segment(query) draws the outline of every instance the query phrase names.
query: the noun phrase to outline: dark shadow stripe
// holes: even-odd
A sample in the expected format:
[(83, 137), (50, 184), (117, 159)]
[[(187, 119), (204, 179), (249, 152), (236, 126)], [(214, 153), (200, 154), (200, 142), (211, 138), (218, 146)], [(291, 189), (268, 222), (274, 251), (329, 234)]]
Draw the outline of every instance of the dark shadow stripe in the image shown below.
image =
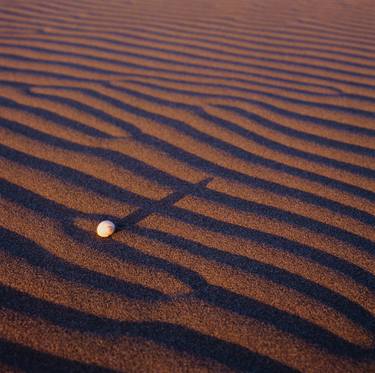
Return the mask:
[(47, 353), (36, 350), (30, 347), (26, 346), (0, 338), (0, 362), (8, 365), (15, 369), (19, 369), (31, 373), (49, 373), (53, 372), (60, 373), (78, 373), (82, 372), (95, 373), (103, 373), (116, 372), (113, 370), (89, 364), (63, 358)]

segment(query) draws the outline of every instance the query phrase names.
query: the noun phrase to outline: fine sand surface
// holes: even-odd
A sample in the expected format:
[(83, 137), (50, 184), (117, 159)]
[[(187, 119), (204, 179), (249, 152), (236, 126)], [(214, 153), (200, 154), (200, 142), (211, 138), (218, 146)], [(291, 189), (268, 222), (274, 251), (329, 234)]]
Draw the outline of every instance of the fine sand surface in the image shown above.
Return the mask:
[[(375, 2), (371, 0), (57, 0), (0, 1), (0, 372), (118, 371), (135, 372), (284, 372), (375, 372)], [(115, 222), (119, 230), (109, 239), (101, 239), (95, 233), (97, 224), (106, 218)]]

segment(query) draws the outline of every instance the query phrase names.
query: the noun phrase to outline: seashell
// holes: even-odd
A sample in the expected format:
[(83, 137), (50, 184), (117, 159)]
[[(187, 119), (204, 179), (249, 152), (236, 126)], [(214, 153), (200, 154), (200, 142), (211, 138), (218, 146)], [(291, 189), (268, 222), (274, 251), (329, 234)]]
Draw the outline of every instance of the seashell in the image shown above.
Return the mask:
[(114, 233), (115, 229), (115, 225), (112, 221), (106, 220), (103, 221), (98, 224), (96, 232), (101, 237), (108, 237), (112, 235)]

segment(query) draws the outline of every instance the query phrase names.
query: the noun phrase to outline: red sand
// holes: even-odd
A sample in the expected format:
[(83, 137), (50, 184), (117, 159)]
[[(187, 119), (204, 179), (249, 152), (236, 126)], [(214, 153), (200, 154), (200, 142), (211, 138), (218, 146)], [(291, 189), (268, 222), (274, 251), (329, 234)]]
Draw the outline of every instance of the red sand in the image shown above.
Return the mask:
[[(212, 0), (76, 1), (0, 1), (0, 371), (102, 371), (155, 372), (232, 371), (375, 372), (375, 3), (371, 1)], [(111, 218), (120, 228), (110, 239), (101, 239), (94, 234), (97, 223)]]

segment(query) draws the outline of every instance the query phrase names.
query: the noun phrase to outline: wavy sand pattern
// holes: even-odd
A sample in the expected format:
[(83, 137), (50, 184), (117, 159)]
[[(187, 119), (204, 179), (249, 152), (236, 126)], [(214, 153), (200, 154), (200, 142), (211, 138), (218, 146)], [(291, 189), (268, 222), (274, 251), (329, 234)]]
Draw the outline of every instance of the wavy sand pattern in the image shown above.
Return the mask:
[[(371, 0), (267, 0), (145, 0), (13, 1), (1, 1), (0, 37), (0, 371), (107, 371), (152, 372), (234, 371), (375, 372), (375, 3)], [(104, 217), (114, 220), (120, 229), (106, 241), (95, 236), (95, 227)]]

